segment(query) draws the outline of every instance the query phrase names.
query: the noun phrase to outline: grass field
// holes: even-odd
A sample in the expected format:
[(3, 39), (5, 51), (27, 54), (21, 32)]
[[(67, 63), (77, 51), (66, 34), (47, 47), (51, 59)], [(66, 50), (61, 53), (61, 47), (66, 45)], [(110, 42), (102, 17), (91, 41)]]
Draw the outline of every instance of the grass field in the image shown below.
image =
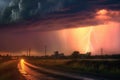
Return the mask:
[(32, 60), (32, 58), (29, 62), (38, 66), (43, 66), (47, 68), (55, 69), (65, 71), (79, 73), (77, 74), (81, 73), (80, 74), (82, 73), (91, 74), (102, 76), (115, 78), (118, 77), (120, 78), (119, 76), (120, 74), (120, 60), (79, 60), (63, 59), (45, 59), (47, 60), (43, 59), (36, 59)]
[(24, 80), (24, 78), (22, 76), (19, 72), (17, 68), (18, 61), (16, 60), (9, 60), (11, 61), (6, 61), (2, 62), (1, 60), (0, 67), (0, 80)]

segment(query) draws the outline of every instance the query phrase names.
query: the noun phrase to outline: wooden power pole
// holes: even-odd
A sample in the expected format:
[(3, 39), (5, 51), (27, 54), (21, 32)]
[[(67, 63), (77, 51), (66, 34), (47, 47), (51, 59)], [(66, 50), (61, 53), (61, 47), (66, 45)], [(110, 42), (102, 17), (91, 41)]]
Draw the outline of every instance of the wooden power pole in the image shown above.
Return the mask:
[(47, 48), (46, 44), (44, 48), (45, 52), (45, 58), (47, 55)]

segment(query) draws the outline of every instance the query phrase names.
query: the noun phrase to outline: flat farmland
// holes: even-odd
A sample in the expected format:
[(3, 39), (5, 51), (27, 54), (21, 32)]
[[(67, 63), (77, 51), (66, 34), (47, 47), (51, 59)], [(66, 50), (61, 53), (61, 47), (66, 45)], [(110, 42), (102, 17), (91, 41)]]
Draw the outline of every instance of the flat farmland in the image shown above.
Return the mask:
[(120, 74), (120, 60), (108, 59), (80, 59), (76, 60), (68, 59), (29, 59), (31, 60), (26, 60), (29, 62), (35, 65), (39, 66), (43, 66), (43, 67), (52, 69), (61, 71), (66, 72), (79, 74), (84, 75), (97, 76), (104, 77), (112, 79), (117, 78), (117, 79), (120, 78), (119, 76)]

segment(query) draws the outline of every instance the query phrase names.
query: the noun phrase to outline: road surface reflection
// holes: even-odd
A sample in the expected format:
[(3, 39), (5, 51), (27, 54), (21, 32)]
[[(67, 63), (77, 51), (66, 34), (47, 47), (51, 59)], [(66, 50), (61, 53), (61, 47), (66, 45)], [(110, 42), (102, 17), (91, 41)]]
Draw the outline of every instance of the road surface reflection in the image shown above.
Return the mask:
[(22, 74), (26, 74), (25, 67), (24, 61), (25, 63), (24, 59), (21, 59), (20, 62), (20, 70)]
[(27, 80), (59, 80), (54, 78), (53, 78), (46, 75), (38, 72), (32, 69), (27, 66), (25, 60), (23, 59), (21, 59), (18, 65), (18, 68), (20, 72), (25, 78)]
[[(95, 79), (91, 78), (83, 77), (79, 75), (77, 75), (70, 73), (61, 72), (49, 69), (44, 68), (39, 66), (40, 67), (31, 64), (27, 62), (23, 59), (21, 59), (18, 65), (18, 68), (20, 72), (25, 78), (27, 80), (102, 80), (100, 79)], [(44, 72), (46, 73), (43, 73)]]

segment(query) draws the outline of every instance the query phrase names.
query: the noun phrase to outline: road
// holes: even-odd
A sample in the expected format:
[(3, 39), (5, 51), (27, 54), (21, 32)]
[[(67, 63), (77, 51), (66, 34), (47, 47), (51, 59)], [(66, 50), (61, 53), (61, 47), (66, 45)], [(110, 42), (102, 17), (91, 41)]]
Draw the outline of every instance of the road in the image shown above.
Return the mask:
[[(22, 59), (21, 59), (18, 65), (18, 68), (20, 72), (25, 78), (27, 80), (102, 80), (100, 79), (95, 79), (91, 78), (83, 77), (79, 75), (76, 75), (72, 73), (67, 73), (54, 70), (52, 70), (41, 67), (36, 66), (31, 64), (27, 62)], [(101, 79), (104, 80), (106, 79)]]

